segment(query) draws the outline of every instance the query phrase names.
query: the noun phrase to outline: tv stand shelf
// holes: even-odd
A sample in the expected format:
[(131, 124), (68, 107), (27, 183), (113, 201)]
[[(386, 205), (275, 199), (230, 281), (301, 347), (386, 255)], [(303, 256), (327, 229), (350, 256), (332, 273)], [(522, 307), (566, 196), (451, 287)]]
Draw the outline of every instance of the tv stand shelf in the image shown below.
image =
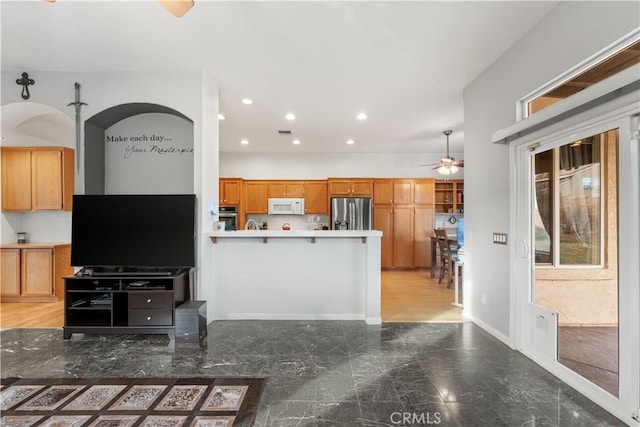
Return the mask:
[(89, 275), (83, 270), (75, 275), (64, 278), (65, 286), (64, 296), (65, 320), (63, 331), (64, 339), (70, 339), (73, 333), (128, 334), (163, 334), (174, 335), (175, 325), (175, 308), (189, 299), (189, 270), (175, 270), (159, 276), (153, 272), (117, 272), (113, 276), (102, 272), (96, 275)]

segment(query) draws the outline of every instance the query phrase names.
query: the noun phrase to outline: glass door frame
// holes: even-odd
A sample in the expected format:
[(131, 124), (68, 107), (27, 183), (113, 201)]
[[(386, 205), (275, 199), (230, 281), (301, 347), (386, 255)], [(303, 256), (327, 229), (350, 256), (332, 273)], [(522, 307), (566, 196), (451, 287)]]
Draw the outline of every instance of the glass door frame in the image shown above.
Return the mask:
[[(640, 191), (638, 141), (633, 139), (640, 112), (640, 107), (635, 104), (586, 118), (577, 116), (565, 120), (512, 143), (510, 147), (511, 160), (511, 232), (515, 243), (511, 249), (511, 314), (512, 346), (610, 412), (628, 423), (633, 423), (632, 416), (637, 416), (640, 403), (640, 369), (636, 355), (640, 353), (640, 274), (637, 261), (640, 257), (640, 209), (639, 205)], [(618, 127), (618, 260), (619, 342), (619, 398), (615, 397), (558, 362), (555, 331), (542, 339), (536, 335), (536, 322), (541, 317), (540, 308), (533, 304), (532, 291), (535, 278), (535, 264), (532, 247), (534, 243), (532, 221), (533, 187), (532, 158), (535, 154), (554, 148), (580, 138)], [(558, 319), (550, 319), (554, 329)]]

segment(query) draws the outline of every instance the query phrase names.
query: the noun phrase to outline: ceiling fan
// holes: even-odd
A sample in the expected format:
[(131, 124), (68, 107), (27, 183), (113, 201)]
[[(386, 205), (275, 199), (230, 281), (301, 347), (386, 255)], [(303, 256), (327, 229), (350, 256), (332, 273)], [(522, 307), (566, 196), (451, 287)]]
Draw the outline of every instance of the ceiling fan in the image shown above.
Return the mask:
[[(194, 0), (155, 0), (168, 11), (177, 17), (181, 17), (187, 12), (194, 6)], [(48, 2), (53, 3), (57, 0), (44, 0)]]
[(442, 132), (447, 137), (447, 143), (446, 156), (442, 157), (439, 163), (431, 164), (419, 165), (422, 166), (436, 166), (432, 169), (436, 170), (437, 169), (440, 174), (445, 175), (451, 175), (456, 173), (460, 169), (458, 168), (464, 167), (464, 160), (460, 160), (456, 161), (455, 158), (451, 157), (449, 153), (449, 136), (452, 134), (452, 130), (446, 130)]

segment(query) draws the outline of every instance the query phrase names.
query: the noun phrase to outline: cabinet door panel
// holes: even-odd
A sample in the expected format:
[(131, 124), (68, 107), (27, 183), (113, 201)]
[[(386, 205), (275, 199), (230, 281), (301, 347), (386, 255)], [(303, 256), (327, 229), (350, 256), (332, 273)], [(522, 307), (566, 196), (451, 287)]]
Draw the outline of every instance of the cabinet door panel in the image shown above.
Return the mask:
[(375, 180), (373, 186), (373, 204), (393, 204), (393, 181), (389, 180)]
[(393, 183), (393, 196), (394, 204), (405, 205), (409, 205), (413, 204), (412, 199), (412, 180), (395, 180)]
[(32, 153), (32, 165), (33, 193), (32, 197), (33, 209), (50, 209), (61, 210), (63, 197), (62, 192), (63, 185), (62, 180), (62, 152), (54, 150), (34, 150)]
[(304, 197), (304, 183), (302, 182), (288, 182), (290, 183), (286, 183), (285, 192), (285, 197), (294, 198), (300, 198)]
[(425, 179), (423, 180), (415, 180), (414, 185), (414, 203), (421, 205), (433, 205), (435, 202), (435, 179)]
[(435, 212), (433, 207), (420, 207), (416, 206), (414, 209), (414, 227), (413, 238), (414, 246), (413, 251), (414, 263), (413, 261), (414, 267), (427, 268), (431, 268), (431, 241), (430, 237), (433, 233)]
[(0, 281), (1, 279), (0, 288), (0, 294), (4, 296), (18, 296), (20, 293), (20, 249), (1, 249)]
[(305, 213), (310, 214), (328, 214), (329, 212), (328, 206), (327, 183), (325, 182), (306, 182), (304, 185)]
[(412, 229), (413, 221), (413, 207), (394, 207), (393, 214), (393, 263), (395, 267), (412, 267), (413, 263), (413, 233)]
[(373, 226), (374, 230), (382, 231), (381, 248), (381, 266), (386, 268), (394, 266), (393, 261), (393, 210), (391, 206), (387, 205), (379, 205), (373, 207)]
[(286, 186), (284, 182), (269, 182), (268, 185), (268, 197), (271, 198), (282, 198), (286, 197)]
[(356, 180), (352, 182), (352, 189), (351, 193), (357, 195), (372, 195), (373, 191), (373, 180), (364, 180), (362, 181)]
[(53, 286), (53, 250), (49, 249), (22, 249), (22, 295), (53, 295), (54, 291)]
[(4, 149), (2, 152), (2, 210), (6, 211), (17, 210), (32, 210), (31, 186), (32, 182), (31, 161), (31, 150), (8, 150)]
[(343, 180), (330, 180), (328, 184), (329, 186), (329, 191), (330, 195), (347, 195), (351, 194), (351, 182)]
[(245, 214), (266, 214), (268, 211), (268, 187), (267, 182), (245, 182), (245, 199), (246, 201)]
[(221, 185), (220, 195), (221, 199), (221, 204), (228, 205), (240, 205), (240, 187), (241, 183), (236, 180), (223, 180), (225, 181), (220, 181)]

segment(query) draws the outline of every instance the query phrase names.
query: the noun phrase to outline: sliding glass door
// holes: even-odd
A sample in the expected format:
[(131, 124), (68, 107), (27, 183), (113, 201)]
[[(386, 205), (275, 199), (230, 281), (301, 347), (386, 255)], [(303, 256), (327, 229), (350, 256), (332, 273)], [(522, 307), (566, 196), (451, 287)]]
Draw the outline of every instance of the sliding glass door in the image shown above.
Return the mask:
[(516, 277), (522, 278), (519, 292), (521, 350), (592, 399), (617, 415), (637, 413), (640, 400), (638, 386), (640, 379), (638, 352), (640, 348), (640, 302), (638, 262), (640, 233), (638, 200), (640, 196), (638, 141), (635, 135), (637, 118), (627, 113), (607, 121), (577, 124), (515, 150), (517, 163), (516, 182), (521, 191), (516, 204), (516, 227), (521, 246), (516, 257)]

